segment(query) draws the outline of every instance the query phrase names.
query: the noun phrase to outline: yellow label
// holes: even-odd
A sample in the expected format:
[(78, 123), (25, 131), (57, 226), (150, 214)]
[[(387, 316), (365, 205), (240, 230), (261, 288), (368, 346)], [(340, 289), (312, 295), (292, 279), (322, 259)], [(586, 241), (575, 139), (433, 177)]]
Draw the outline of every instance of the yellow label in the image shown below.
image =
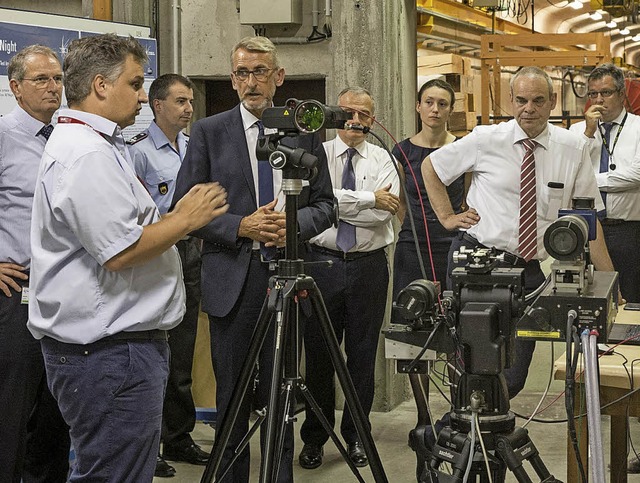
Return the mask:
[(288, 110), (286, 110), (283, 112), (283, 116), (289, 116), (290, 114)]
[(559, 339), (561, 336), (560, 332), (550, 332), (523, 330), (517, 330), (515, 334), (519, 337), (541, 338), (540, 337)]

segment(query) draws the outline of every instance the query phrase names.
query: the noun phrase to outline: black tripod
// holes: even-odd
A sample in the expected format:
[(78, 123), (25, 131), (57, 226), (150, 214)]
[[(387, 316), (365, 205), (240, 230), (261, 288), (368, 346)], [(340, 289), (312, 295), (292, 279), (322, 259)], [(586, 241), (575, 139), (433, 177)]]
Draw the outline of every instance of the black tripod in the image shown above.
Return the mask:
[[(559, 482), (547, 469), (526, 430), (515, 425), (515, 416), (510, 410), (507, 388), (503, 372), (509, 351), (506, 346), (513, 336), (511, 330), (499, 330), (500, 325), (506, 325), (511, 318), (510, 311), (513, 287), (491, 287), (489, 299), (506, 301), (502, 304), (493, 302), (466, 302), (460, 313), (459, 326), (464, 371), (458, 380), (453, 410), (450, 414), (450, 426), (441, 430), (431, 452), (424, 481), (436, 481), (440, 483), (462, 482), (465, 474), (469, 475), (466, 481), (488, 482), (491, 473), (491, 481), (498, 483), (504, 482), (508, 468), (521, 483), (532, 483), (523, 466), (525, 460), (531, 464), (540, 481), (546, 483)], [(478, 300), (487, 299), (478, 288), (467, 287), (468, 298)], [(452, 471), (451, 476), (439, 471), (440, 465), (445, 462), (450, 464)], [(496, 280), (507, 280), (512, 276), (509, 271), (500, 275)]]
[(261, 483), (276, 482), (284, 443), (287, 425), (294, 423), (295, 389), (299, 389), (359, 481), (364, 482), (355, 466), (348, 457), (347, 452), (303, 382), (299, 372), (299, 362), (298, 299), (308, 298), (318, 321), (348, 407), (370, 463), (372, 473), (376, 482), (388, 482), (382, 464), (367, 424), (367, 420), (346, 367), (321, 294), (313, 279), (305, 275), (303, 260), (298, 258), (297, 216), (298, 196), (302, 189), (302, 182), (292, 170), (285, 169), (283, 173), (283, 191), (286, 196), (286, 246), (285, 259), (278, 262), (278, 275), (270, 278), (268, 291), (241, 371), (225, 415), (218, 428), (212, 452), (200, 483), (211, 483), (217, 473), (223, 479), (227, 469), (233, 464), (234, 459), (219, 473), (224, 451), (228, 443), (244, 397), (249, 387), (260, 352), (270, 325), (275, 321), (275, 340), (273, 370), (268, 403), (261, 416), (234, 452), (238, 456), (246, 446), (250, 437), (266, 419), (266, 442), (264, 447), (260, 478)]

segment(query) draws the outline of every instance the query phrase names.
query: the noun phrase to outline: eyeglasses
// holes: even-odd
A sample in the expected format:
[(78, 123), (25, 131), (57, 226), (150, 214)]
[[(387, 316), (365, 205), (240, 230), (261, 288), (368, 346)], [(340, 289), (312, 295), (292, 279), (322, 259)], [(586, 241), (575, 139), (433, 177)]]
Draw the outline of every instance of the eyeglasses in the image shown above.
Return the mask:
[(618, 90), (614, 90), (604, 89), (606, 90), (596, 91), (589, 91), (587, 94), (590, 99), (595, 99), (599, 96), (597, 95), (602, 95), (603, 98), (608, 98), (618, 92)]
[(237, 70), (232, 72), (237, 79), (241, 81), (247, 81), (252, 74), (257, 81), (265, 81), (274, 69), (263, 68), (259, 68), (254, 70)]
[(41, 89), (46, 88), (52, 80), (58, 86), (62, 85), (63, 81), (63, 75), (57, 75), (55, 76), (40, 76), (33, 78), (23, 78), (22, 80), (30, 81), (34, 83), (36, 88)]

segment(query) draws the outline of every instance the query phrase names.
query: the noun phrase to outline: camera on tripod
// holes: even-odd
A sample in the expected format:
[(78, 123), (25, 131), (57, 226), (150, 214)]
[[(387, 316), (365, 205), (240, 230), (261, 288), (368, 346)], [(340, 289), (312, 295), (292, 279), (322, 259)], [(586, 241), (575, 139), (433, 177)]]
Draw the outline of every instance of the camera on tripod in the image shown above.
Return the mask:
[(577, 314), (574, 324), (580, 333), (583, 329), (598, 330), (598, 342), (607, 342), (609, 331), (617, 313), (618, 273), (595, 271), (590, 259), (589, 248), (589, 241), (596, 238), (597, 219), (592, 198), (574, 198), (572, 210), (560, 210), (558, 219), (546, 230), (544, 238), (545, 249), (554, 260), (551, 265), (550, 282), (531, 306), (526, 309), (524, 315), (517, 325), (516, 335), (520, 338), (539, 340), (565, 340), (567, 335), (567, 315), (570, 310), (575, 310)]
[(266, 128), (277, 129), (277, 133), (266, 135), (258, 140), (256, 151), (258, 159), (268, 159), (274, 169), (283, 170), (283, 179), (311, 180), (316, 174), (317, 157), (301, 148), (293, 148), (281, 142), (283, 138), (315, 133), (322, 129), (343, 129), (346, 123), (353, 115), (336, 106), (327, 106), (315, 100), (305, 100), (289, 99), (284, 107), (273, 107), (265, 109), (262, 115), (262, 122)]

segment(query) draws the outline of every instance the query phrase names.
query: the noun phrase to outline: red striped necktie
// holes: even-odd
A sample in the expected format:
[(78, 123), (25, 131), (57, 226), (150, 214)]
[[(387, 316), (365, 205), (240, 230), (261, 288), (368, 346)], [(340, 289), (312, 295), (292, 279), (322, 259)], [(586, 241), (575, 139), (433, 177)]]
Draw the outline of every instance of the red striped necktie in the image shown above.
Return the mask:
[(521, 142), (525, 148), (525, 153), (521, 168), (520, 197), (519, 238), (518, 249), (521, 257), (527, 262), (533, 259), (537, 253), (537, 227), (536, 186), (535, 163), (534, 151), (537, 145), (536, 141), (530, 139), (526, 139)]

